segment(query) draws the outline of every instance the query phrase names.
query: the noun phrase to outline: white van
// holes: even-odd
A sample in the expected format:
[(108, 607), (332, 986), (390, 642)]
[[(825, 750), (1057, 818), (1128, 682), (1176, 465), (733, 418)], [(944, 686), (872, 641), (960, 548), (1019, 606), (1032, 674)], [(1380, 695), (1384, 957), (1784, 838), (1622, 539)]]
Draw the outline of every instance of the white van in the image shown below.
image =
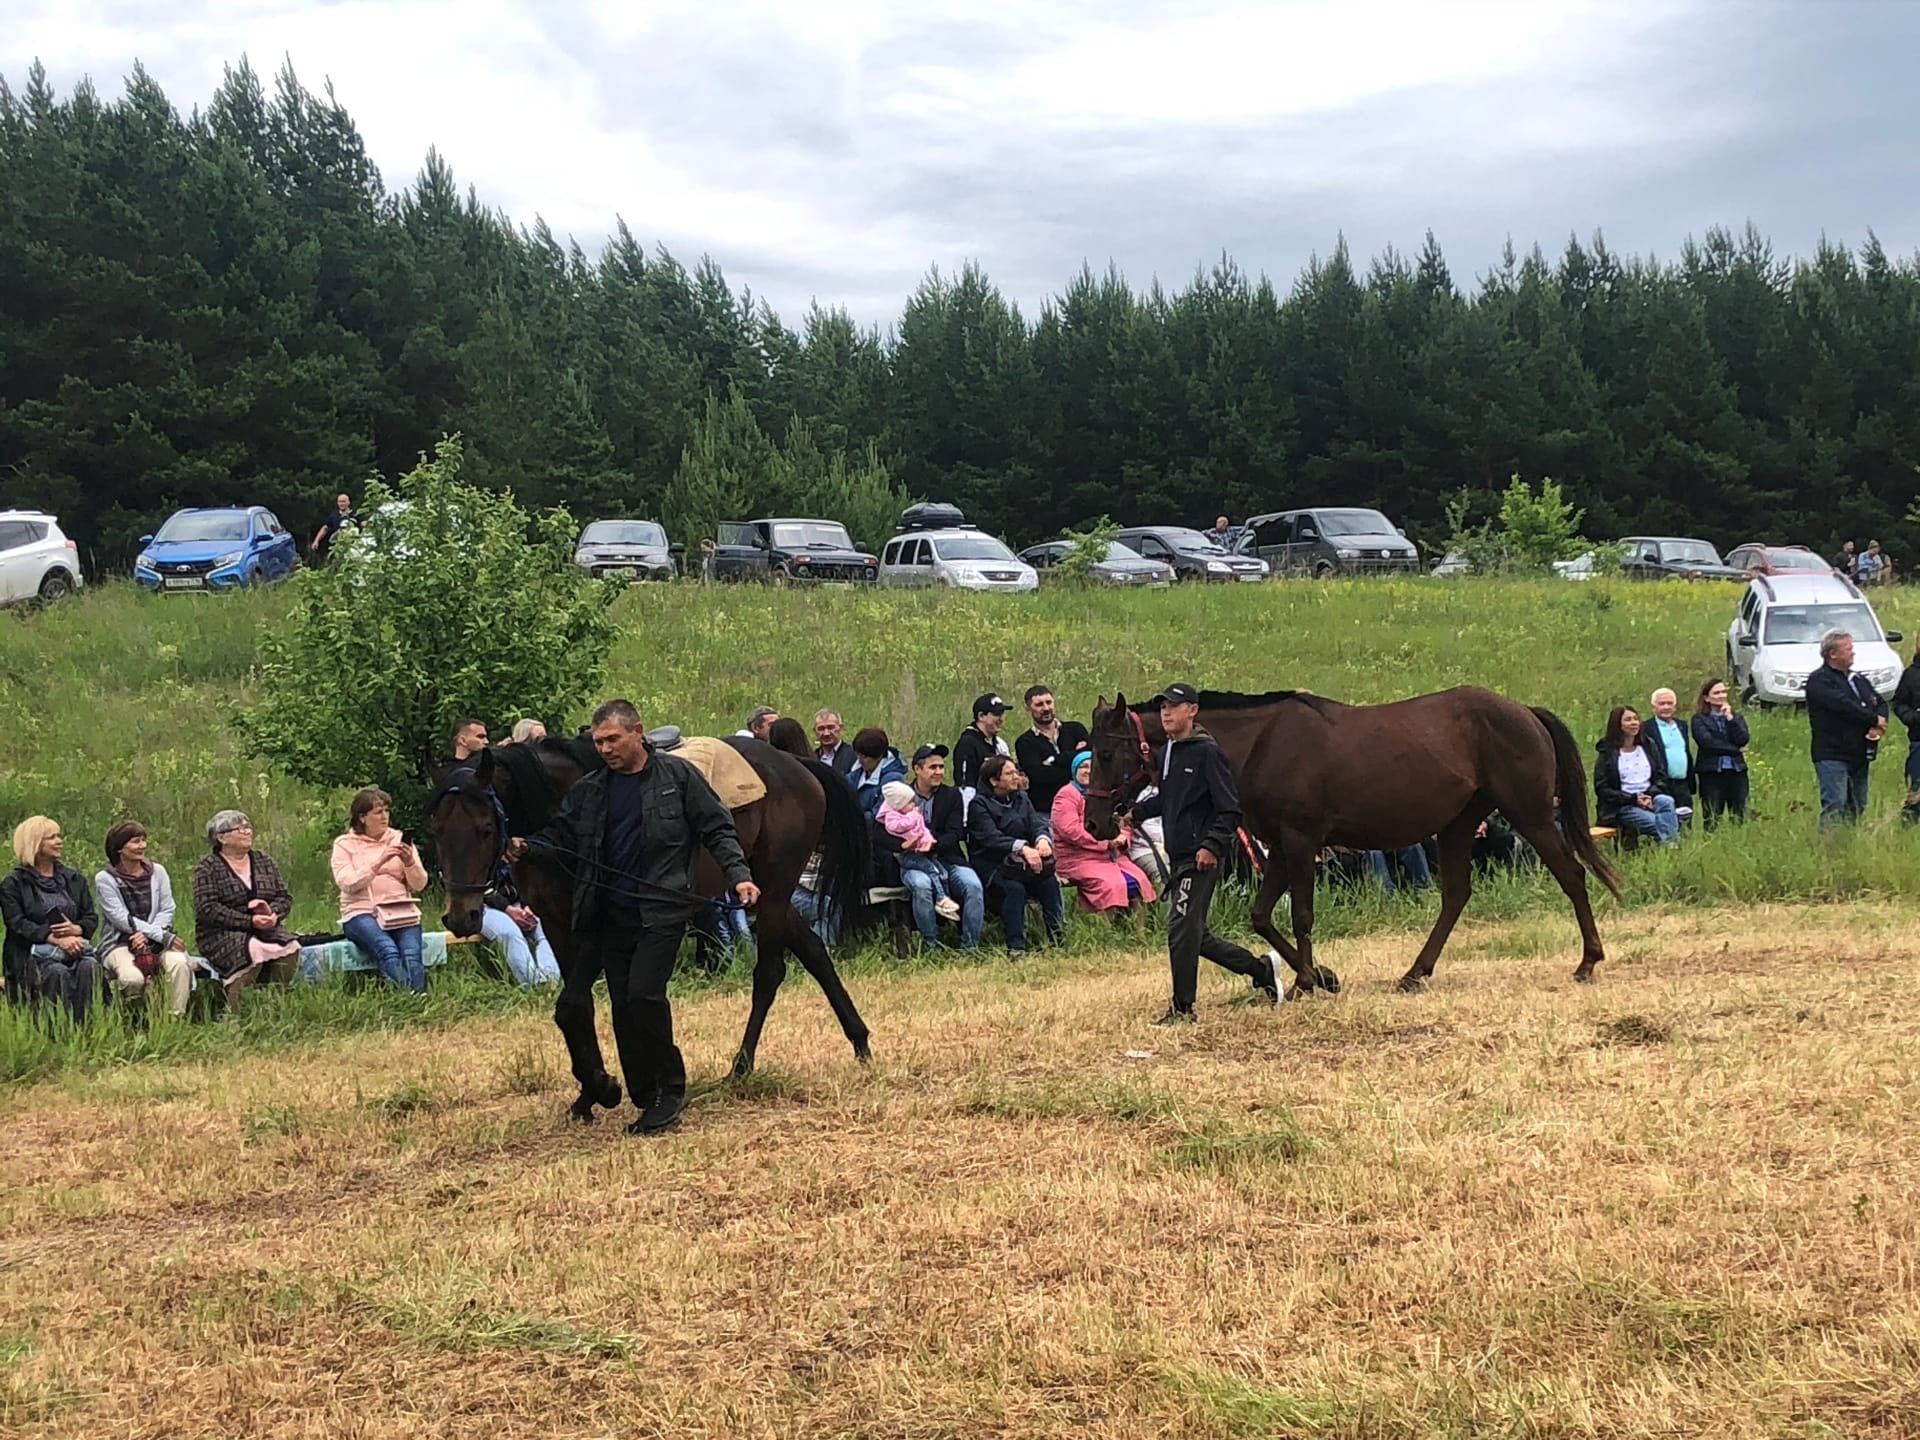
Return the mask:
[(1003, 542), (972, 526), (948, 529), (920, 530), (898, 534), (887, 542), (880, 557), (878, 584), (891, 587), (938, 586), (978, 590), (1027, 591), (1038, 587), (1036, 569), (1017, 558)]
[(1825, 634), (1840, 629), (1855, 640), (1854, 672), (1866, 676), (1882, 696), (1890, 696), (1903, 670), (1901, 659), (1892, 647), (1902, 639), (1900, 632), (1885, 632), (1868, 599), (1844, 575), (1800, 572), (1754, 577), (1728, 630), (1726, 643), (1728, 682), (1749, 704), (1804, 704), (1806, 678), (1822, 664), (1818, 643)]

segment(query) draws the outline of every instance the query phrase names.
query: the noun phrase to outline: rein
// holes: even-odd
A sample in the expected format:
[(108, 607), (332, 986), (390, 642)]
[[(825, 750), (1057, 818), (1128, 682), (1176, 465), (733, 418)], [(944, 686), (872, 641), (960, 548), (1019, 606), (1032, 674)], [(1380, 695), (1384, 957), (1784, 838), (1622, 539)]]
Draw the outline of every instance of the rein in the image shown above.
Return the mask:
[(1135, 734), (1138, 758), (1135, 770), (1116, 787), (1104, 788), (1089, 786), (1085, 792), (1089, 798), (1108, 800), (1123, 796), (1130, 791), (1135, 793), (1152, 779), (1152, 748), (1147, 739), (1144, 722), (1139, 714), (1129, 709), (1127, 713)]

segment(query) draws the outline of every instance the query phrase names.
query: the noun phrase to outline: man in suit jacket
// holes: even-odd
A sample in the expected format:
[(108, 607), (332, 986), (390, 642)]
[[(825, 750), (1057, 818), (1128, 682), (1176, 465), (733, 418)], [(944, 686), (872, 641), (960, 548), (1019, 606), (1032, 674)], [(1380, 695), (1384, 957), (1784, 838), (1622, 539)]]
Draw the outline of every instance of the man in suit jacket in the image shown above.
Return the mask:
[(844, 777), (849, 776), (856, 766), (857, 758), (851, 745), (843, 739), (843, 719), (836, 710), (823, 709), (817, 712), (813, 720), (813, 727), (816, 740), (816, 758)]

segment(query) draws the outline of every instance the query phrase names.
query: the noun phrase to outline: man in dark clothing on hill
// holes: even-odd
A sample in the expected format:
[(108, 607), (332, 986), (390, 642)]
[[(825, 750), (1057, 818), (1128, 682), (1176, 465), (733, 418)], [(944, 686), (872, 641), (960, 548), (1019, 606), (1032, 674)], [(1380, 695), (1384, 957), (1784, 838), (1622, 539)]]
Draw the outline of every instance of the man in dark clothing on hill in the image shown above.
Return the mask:
[(351, 499), (347, 494), (343, 493), (336, 496), (335, 509), (324, 518), (311, 540), (309, 547), (309, 560), (315, 564), (325, 564), (330, 556), (332, 543), (348, 525), (359, 526), (360, 516), (353, 510)]
[(1213, 934), (1208, 927), (1208, 912), (1223, 858), (1231, 855), (1240, 822), (1240, 804), (1231, 767), (1216, 743), (1198, 726), (1199, 694), (1191, 685), (1175, 684), (1158, 696), (1161, 722), (1167, 736), (1157, 794), (1136, 806), (1132, 813), (1136, 821), (1161, 816), (1171, 867), (1168, 941), (1172, 976), (1172, 1004), (1158, 1024), (1171, 1025), (1194, 1022), (1199, 957), (1203, 955), (1229, 971), (1245, 976), (1274, 1002), (1279, 1000), (1278, 978), (1271, 959), (1256, 957), (1242, 947)]
[(1870, 766), (1886, 728), (1888, 707), (1866, 676), (1851, 673), (1854, 656), (1854, 640), (1847, 632), (1835, 630), (1822, 637), (1820, 646), (1823, 663), (1806, 680), (1805, 697), (1811, 732), (1812, 757), (1819, 787), (1822, 829), (1859, 820), (1866, 807)]
[(1088, 731), (1077, 722), (1058, 718), (1054, 695), (1046, 685), (1035, 685), (1026, 692), (1025, 701), (1032, 726), (1015, 741), (1015, 755), (1020, 769), (1028, 778), (1031, 803), (1042, 818), (1049, 817), (1054, 798), (1071, 780), (1070, 768), (1073, 756), (1088, 745)]
[(617, 1105), (620, 1091), (597, 1065), (600, 1051), (593, 1033), (592, 986), (603, 971), (607, 980), (616, 1043), (630, 1096), (642, 1113), (628, 1133), (655, 1134), (677, 1125), (685, 1106), (687, 1081), (683, 1057), (675, 1044), (667, 989), (682, 940), (698, 901), (694, 868), (697, 847), (711, 853), (740, 903), (751, 908), (759, 898), (730, 814), (697, 769), (677, 756), (650, 749), (633, 703), (619, 698), (598, 707), (590, 734), (606, 768), (588, 773), (568, 791), (558, 816), (533, 836), (509, 840), (507, 860), (542, 851), (575, 876), (572, 923), (577, 953), (554, 1011), (583, 1091), (574, 1113), (591, 1119), (591, 1104)]
[(1902, 821), (1909, 824), (1920, 821), (1920, 646), (1916, 646), (1914, 660), (1904, 669), (1891, 702), (1892, 713), (1907, 727), (1909, 741), (1905, 765), (1905, 775), (1908, 789), (1902, 812)]
[(951, 782), (959, 791), (964, 804), (970, 804), (977, 788), (980, 766), (993, 754), (1008, 755), (1010, 751), (1002, 732), (1007, 704), (998, 694), (988, 693), (978, 697), (974, 703), (972, 724), (963, 731), (952, 750), (953, 773)]

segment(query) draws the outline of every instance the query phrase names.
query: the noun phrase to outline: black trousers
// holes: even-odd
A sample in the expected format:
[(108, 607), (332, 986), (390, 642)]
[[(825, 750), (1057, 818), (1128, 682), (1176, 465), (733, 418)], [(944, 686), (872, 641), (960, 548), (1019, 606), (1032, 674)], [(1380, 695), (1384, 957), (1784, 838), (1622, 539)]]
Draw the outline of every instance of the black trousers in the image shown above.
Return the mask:
[(1221, 869), (1198, 870), (1191, 858), (1174, 861), (1169, 891), (1171, 897), (1168, 927), (1173, 1006), (1186, 1011), (1195, 1005), (1199, 959), (1202, 955), (1229, 971), (1263, 982), (1269, 973), (1266, 960), (1256, 958), (1242, 946), (1213, 934), (1208, 927), (1208, 912)]
[(1702, 772), (1698, 777), (1699, 795), (1705, 823), (1712, 824), (1725, 813), (1739, 820), (1745, 820), (1749, 790), (1748, 771), (1728, 771)]
[(575, 965), (556, 1004), (556, 1019), (574, 1057), (576, 1078), (587, 1084), (590, 1078), (580, 1074), (584, 1057), (576, 1048), (576, 1034), (582, 1014), (591, 1029), (592, 985), (601, 974), (606, 976), (615, 1041), (627, 1090), (635, 1105), (644, 1110), (658, 1094), (684, 1094), (687, 1086), (684, 1059), (674, 1040), (668, 989), (687, 922), (642, 925), (614, 917), (577, 936)]

